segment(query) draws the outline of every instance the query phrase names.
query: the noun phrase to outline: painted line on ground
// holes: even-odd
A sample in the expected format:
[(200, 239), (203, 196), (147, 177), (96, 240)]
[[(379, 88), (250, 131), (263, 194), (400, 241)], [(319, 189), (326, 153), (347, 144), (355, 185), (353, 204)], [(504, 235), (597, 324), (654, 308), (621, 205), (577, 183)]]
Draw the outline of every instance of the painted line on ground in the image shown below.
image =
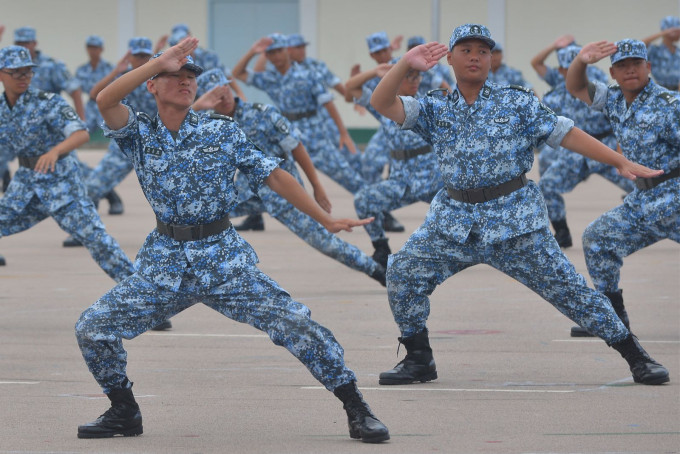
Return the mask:
[[(412, 391), (435, 392), (481, 392), (504, 393), (553, 393), (560, 394), (581, 392), (578, 390), (527, 390), (499, 389), (476, 389), (454, 388), (424, 388), (412, 387), (408, 388), (389, 386), (383, 387), (359, 387), (360, 390), (398, 391)], [(299, 389), (312, 390), (325, 390), (326, 388), (319, 386), (306, 386)]]
[(42, 382), (34, 381), (0, 381), (0, 385), (15, 385), (13, 384), (22, 385), (34, 385), (39, 384)]
[(269, 336), (261, 334), (251, 334), (253, 335), (245, 334), (212, 334), (190, 333), (176, 333), (154, 332), (149, 331), (143, 334), (145, 335), (156, 336), (164, 336), (187, 337), (222, 337), (245, 338), (265, 338), (269, 339)]

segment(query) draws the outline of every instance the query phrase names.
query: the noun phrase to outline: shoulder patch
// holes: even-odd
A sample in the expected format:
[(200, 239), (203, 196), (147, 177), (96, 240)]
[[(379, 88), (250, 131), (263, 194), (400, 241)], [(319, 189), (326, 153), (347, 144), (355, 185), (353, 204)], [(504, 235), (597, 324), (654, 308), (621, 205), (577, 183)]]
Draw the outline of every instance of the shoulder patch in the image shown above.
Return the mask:
[(61, 108), (60, 112), (65, 119), (69, 121), (74, 121), (78, 119), (79, 118), (77, 114), (73, 108), (69, 106)]
[(276, 121), (275, 126), (282, 134), (289, 134), (290, 130), (288, 125), (289, 125), (288, 121), (284, 118), (283, 117)]
[(38, 94), (38, 98), (43, 100), (47, 100), (52, 99), (55, 95), (55, 93), (50, 92), (40, 91)]
[(553, 115), (555, 115), (554, 111), (547, 106), (542, 102), (539, 102), (539, 104), (540, 108), (544, 110), (550, 114)]
[(526, 87), (520, 85), (512, 84), (511, 84), (507, 86), (509, 88), (518, 90), (533, 94), (533, 91), (530, 89)]
[(669, 104), (673, 104), (673, 103), (678, 101), (680, 97), (677, 93), (665, 92), (659, 94), (659, 97), (666, 101)]
[(444, 96), (448, 94), (448, 90), (445, 88), (438, 88), (430, 90), (427, 92), (427, 96), (432, 96), (437, 95)]
[(214, 119), (228, 121), (232, 122), (234, 121), (233, 118), (229, 117), (229, 116), (216, 113), (211, 113), (209, 116), (209, 118)]
[(259, 103), (253, 103), (252, 106), (256, 109), (263, 112), (266, 110), (267, 110), (267, 106), (265, 104)]

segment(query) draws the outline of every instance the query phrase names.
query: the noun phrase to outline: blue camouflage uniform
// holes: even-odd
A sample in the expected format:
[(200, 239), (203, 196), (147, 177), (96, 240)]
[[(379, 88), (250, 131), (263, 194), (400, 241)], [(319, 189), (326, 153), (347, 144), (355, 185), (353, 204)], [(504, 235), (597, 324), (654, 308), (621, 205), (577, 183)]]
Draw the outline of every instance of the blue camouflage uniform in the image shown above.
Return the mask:
[[(107, 152), (97, 165), (87, 177), (85, 182), (89, 197), (94, 201), (98, 201), (116, 187), (133, 169), (132, 163), (119, 148), (115, 140), (110, 140)], [(124, 102), (132, 107), (135, 112), (143, 112), (153, 118), (157, 113), (157, 106), (154, 97), (147, 89), (145, 83), (137, 87), (125, 98)], [(131, 38), (129, 45), (130, 50), (136, 53), (151, 53), (151, 39), (144, 37)]]
[[(103, 121), (95, 100), (89, 98), (89, 94), (96, 84), (113, 70), (113, 65), (102, 58), (94, 69), (89, 62), (78, 67), (75, 72), (75, 78), (78, 80), (80, 87), (84, 94), (88, 95), (88, 99), (85, 105), (85, 110), (86, 122), (89, 132), (92, 133), (99, 129), (99, 126)], [(89, 46), (103, 47), (103, 41), (100, 37), (93, 35), (86, 40), (86, 45)]]
[[(361, 158), (361, 174), (367, 184), (371, 184), (379, 182), (383, 180), (384, 167), (389, 163), (389, 151), (386, 146), (386, 140), (384, 136), (384, 132), (381, 123), (375, 133), (371, 136), (362, 153)], [(371, 79), (363, 85), (372, 92), (378, 84), (381, 79), (376, 77)]]
[[(663, 43), (659, 44), (652, 44), (647, 48), (648, 58), (652, 65), (651, 71), (656, 83), (670, 90), (677, 91), (680, 83), (680, 48), (677, 41), (674, 44), (675, 49), (672, 53)], [(673, 28), (680, 28), (680, 17), (668, 16), (661, 21), (661, 31)]]
[[(136, 273), (107, 293), (82, 314), (76, 325), (76, 336), (87, 365), (104, 392), (120, 388), (126, 379), (126, 354), (121, 340), (132, 339), (190, 306), (200, 302), (234, 320), (248, 324), (267, 333), (275, 344), (283, 346), (299, 359), (329, 391), (356, 379), (354, 373), (344, 365), (342, 349), (330, 331), (310, 319), (310, 309), (294, 300), (275, 282), (256, 267), (258, 260), (255, 251), (230, 227), (201, 239), (177, 240), (154, 229), (148, 236), (138, 255)], [(141, 188), (160, 222), (177, 225), (204, 225), (223, 218), (238, 202), (233, 180), (236, 170), (246, 174), (254, 192), (258, 192), (265, 179), (279, 165), (279, 160), (268, 158), (254, 148), (233, 121), (223, 116), (188, 113), (175, 139), (157, 116), (153, 119), (142, 113), (134, 114), (129, 107), (128, 125), (117, 131), (105, 130), (106, 134), (116, 139), (121, 149), (133, 161)]]
[[(580, 182), (585, 181), (591, 174), (599, 174), (628, 193), (635, 189), (632, 181), (620, 175), (613, 166), (604, 164), (559, 146), (559, 152), (550, 166), (541, 176), (539, 183), (547, 208), (549, 219), (553, 221), (566, 220), (566, 211), (564, 199), (561, 195), (574, 189)], [(616, 141), (609, 123), (604, 114), (591, 110), (587, 104), (570, 94), (566, 88), (564, 80), (544, 96), (543, 103), (559, 115), (569, 118), (574, 121), (575, 126), (601, 141), (612, 149), (616, 150)], [(558, 60), (561, 67), (567, 69), (580, 50), (580, 46), (569, 46), (558, 51)]]
[[(405, 114), (404, 129), (411, 129), (434, 147), (446, 188), (436, 194), (424, 223), (411, 235), (401, 251), (390, 256), (387, 275), (388, 296), (393, 315), (405, 339), (424, 331), (429, 313), (429, 295), (447, 278), (479, 262), (490, 265), (522, 283), (548, 301), (562, 313), (602, 338), (609, 344), (626, 339), (630, 335), (605, 296), (587, 287), (586, 282), (561, 251), (550, 231), (543, 198), (536, 184), (521, 177), (532, 167), (534, 147), (542, 140), (556, 147), (572, 127), (572, 121), (556, 115), (541, 103), (529, 90), (497, 85), (486, 82), (473, 105), (468, 105), (456, 87), (447, 97), (432, 96), (422, 99), (402, 97)], [(451, 37), (450, 50), (461, 30), (476, 34), (483, 26), (467, 25), (456, 29)], [(509, 186), (515, 190), (500, 191)]]
[[(0, 203), (0, 237), (14, 234), (26, 230), (48, 217), (52, 217), (62, 229), (86, 246), (91, 255), (104, 271), (117, 282), (132, 274), (133, 266), (116, 241), (108, 234), (82, 184), (78, 161), (69, 153), (56, 161), (55, 170), (43, 174), (33, 170), (34, 161), (75, 132), (86, 128), (71, 106), (58, 95), (30, 88), (18, 98), (14, 106), (10, 108), (5, 97), (0, 98), (0, 148), (10, 150), (13, 156), (19, 157), (20, 166)], [(12, 68), (7, 61), (23, 53), (28, 54), (28, 50), (18, 46), (9, 46), (0, 51), (0, 62), (3, 68)], [(24, 62), (19, 67), (32, 65)]]
[[(243, 173), (238, 173), (236, 185), (239, 195), (239, 203), (231, 209), (230, 216), (236, 217), (246, 215), (259, 214), (266, 211), (312, 247), (351, 268), (369, 275), (375, 272), (378, 267), (377, 263), (355, 246), (344, 241), (324, 228), (320, 223), (296, 208), (289, 202), (266, 185), (262, 185), (256, 194), (251, 190), (247, 179)], [(303, 183), (291, 152), (300, 144), (299, 132), (292, 128), (289, 121), (274, 106), (249, 103), (235, 98), (236, 105), (233, 118), (249, 140), (268, 156), (281, 159), (280, 167), (295, 177), (302, 186)], [(223, 74), (213, 71), (204, 72), (198, 79), (198, 97), (216, 86), (225, 85), (227, 81)]]
[[(366, 184), (363, 179), (349, 164), (336, 145), (335, 138), (329, 130), (323, 116), (320, 112), (324, 105), (332, 100), (332, 95), (327, 90), (317, 72), (291, 61), (291, 66), (284, 75), (276, 71), (253, 72), (249, 70), (246, 83), (266, 92), (283, 114), (301, 132), (303, 141), (315, 167), (353, 194)], [(268, 50), (287, 47), (287, 39), (279, 34)]]
[(386, 237), (383, 225), (383, 212), (388, 212), (421, 201), (428, 203), (443, 186), (436, 155), (432, 151), (432, 147), (413, 131), (403, 130), (391, 120), (379, 114), (369, 103), (373, 91), (364, 85), (361, 98), (356, 100), (357, 103), (367, 108), (369, 112), (377, 118), (381, 125), (386, 148), (390, 157), (390, 174), (386, 180), (368, 185), (355, 195), (354, 204), (359, 218), (376, 217), (373, 222), (364, 226), (372, 242)]
[[(662, 169), (667, 176), (676, 176), (664, 181), (662, 176), (659, 184), (653, 187), (644, 179), (638, 178), (635, 183), (647, 189), (638, 187), (626, 197), (623, 204), (605, 213), (588, 226), (583, 235), (583, 245), (587, 267), (595, 288), (601, 291), (616, 292), (618, 288), (623, 258), (665, 238), (680, 242), (680, 140), (680, 94), (665, 89), (651, 80), (628, 107), (620, 87), (615, 84), (608, 87), (600, 82), (591, 81), (595, 89), (591, 108), (602, 111), (610, 122), (624, 155), (632, 161), (654, 169)], [(621, 43), (636, 44), (644, 49), (644, 42), (624, 40), (618, 43), (621, 50)], [(623, 52), (619, 51), (611, 57), (613, 62)]]

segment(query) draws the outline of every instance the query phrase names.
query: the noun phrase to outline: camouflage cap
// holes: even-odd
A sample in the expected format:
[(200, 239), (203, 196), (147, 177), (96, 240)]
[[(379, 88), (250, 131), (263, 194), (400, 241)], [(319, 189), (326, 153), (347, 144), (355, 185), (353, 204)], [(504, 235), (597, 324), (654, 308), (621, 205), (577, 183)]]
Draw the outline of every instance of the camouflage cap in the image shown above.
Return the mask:
[(503, 52), (503, 47), (500, 42), (495, 42), (495, 44), (493, 48), (492, 49), (493, 52)]
[(86, 40), (86, 46), (98, 47), (102, 47), (104, 46), (104, 42), (102, 38), (100, 36), (96, 35), (90, 35)]
[(373, 53), (390, 47), (390, 43), (387, 35), (385, 31), (382, 31), (371, 34), (366, 39), (369, 49), (369, 53)]
[(285, 48), (289, 47), (288, 40), (287, 36), (280, 33), (274, 33), (267, 36), (273, 41), (266, 49), (267, 52), (281, 48)]
[(224, 72), (218, 68), (214, 68), (203, 73), (197, 78), (197, 98), (208, 92), (214, 88), (218, 86), (227, 85), (230, 81), (226, 76)]
[(572, 44), (565, 47), (561, 48), (557, 51), (557, 57), (560, 68), (568, 68), (580, 51), (581, 47), (577, 45)]
[(646, 46), (642, 41), (631, 39), (624, 39), (615, 43), (617, 47), (617, 51), (610, 57), (612, 64), (625, 59), (634, 58), (639, 58), (647, 60), (647, 50)]
[(664, 30), (672, 28), (680, 28), (680, 17), (674, 16), (667, 16), (662, 19), (660, 27), (661, 30)]
[[(190, 55), (186, 57), (188, 61), (180, 69), (187, 69), (193, 72), (198, 76), (204, 72), (203, 68), (197, 64), (195, 62)], [(164, 53), (160, 52), (152, 56), (152, 60), (159, 57)], [(151, 78), (152, 79), (156, 78), (159, 75), (156, 75)]]
[(0, 70), (5, 68), (12, 69), (26, 67), (32, 67), (37, 66), (32, 60), (29, 51), (24, 47), (15, 45), (11, 45), (4, 48), (0, 49)]
[(491, 37), (490, 31), (484, 25), (476, 24), (464, 24), (454, 29), (450, 38), (449, 45), (449, 50), (451, 51), (455, 45), (464, 40), (471, 39), (478, 39), (488, 44), (492, 50), (495, 46), (495, 42)]
[(426, 42), (425, 38), (421, 36), (413, 36), (408, 39), (407, 44), (407, 48), (410, 49), (419, 45), (425, 44)]
[(172, 33), (168, 40), (168, 44), (171, 46), (175, 46), (177, 44), (189, 35), (188, 31), (183, 29), (180, 29)]
[(20, 27), (14, 31), (14, 42), (29, 42), (36, 41), (37, 34), (35, 29), (31, 27)]
[(288, 42), (288, 47), (295, 47), (307, 45), (310, 43), (306, 41), (305, 41), (304, 37), (300, 34), (292, 34), (287, 36)]
[(183, 23), (178, 23), (173, 26), (171, 30), (171, 33), (175, 33), (180, 31), (184, 31), (185, 33), (189, 33), (189, 28), (187, 24)]
[(150, 55), (153, 53), (152, 48), (152, 42), (150, 38), (144, 37), (135, 37), (130, 39), (128, 47), (132, 55), (141, 54), (145, 54)]

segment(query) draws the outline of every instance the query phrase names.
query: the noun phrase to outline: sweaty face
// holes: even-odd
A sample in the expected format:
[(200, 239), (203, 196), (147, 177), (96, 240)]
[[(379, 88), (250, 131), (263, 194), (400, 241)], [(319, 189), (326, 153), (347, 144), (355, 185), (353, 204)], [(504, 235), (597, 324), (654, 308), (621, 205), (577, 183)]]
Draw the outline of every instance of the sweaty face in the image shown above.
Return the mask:
[(161, 73), (152, 80), (147, 81), (147, 88), (155, 97), (160, 110), (162, 105), (171, 105), (180, 108), (189, 108), (194, 102), (197, 89), (196, 74), (192, 71), (184, 68), (175, 72)]
[(451, 52), (447, 53), (447, 61), (453, 68), (456, 78), (459, 82), (474, 83), (483, 83), (487, 79), (491, 64), (491, 51), (488, 44), (483, 41), (475, 39), (470, 39), (459, 42), (455, 45)]
[(645, 87), (648, 82), (651, 69), (651, 64), (647, 61), (641, 58), (628, 58), (614, 63), (610, 69), (610, 75), (619, 85), (624, 90), (634, 92), (639, 92)]

